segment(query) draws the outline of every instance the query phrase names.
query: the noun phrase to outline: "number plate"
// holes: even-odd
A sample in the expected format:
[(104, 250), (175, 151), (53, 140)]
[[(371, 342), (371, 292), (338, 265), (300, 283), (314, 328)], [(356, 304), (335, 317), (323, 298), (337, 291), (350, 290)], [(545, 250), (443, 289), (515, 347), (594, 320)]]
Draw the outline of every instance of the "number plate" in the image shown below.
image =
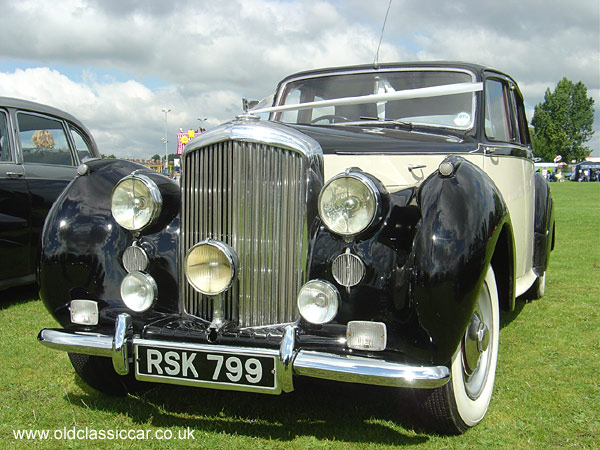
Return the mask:
[(275, 357), (240, 353), (230, 353), (160, 347), (140, 345), (136, 345), (136, 375), (139, 379), (158, 378), (154, 381), (161, 381), (179, 384), (200, 384), (210, 387), (211, 384), (268, 389), (276, 389), (275, 364)]

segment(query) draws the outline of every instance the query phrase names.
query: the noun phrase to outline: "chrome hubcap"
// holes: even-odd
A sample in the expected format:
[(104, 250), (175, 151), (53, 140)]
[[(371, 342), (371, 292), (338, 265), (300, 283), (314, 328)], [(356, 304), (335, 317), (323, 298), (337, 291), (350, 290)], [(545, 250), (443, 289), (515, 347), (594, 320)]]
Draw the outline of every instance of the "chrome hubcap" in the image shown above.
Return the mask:
[(464, 341), (464, 369), (466, 374), (471, 376), (477, 368), (481, 354), (485, 352), (489, 345), (489, 330), (487, 326), (482, 320), (478, 311), (475, 311), (465, 334)]
[(465, 333), (462, 344), (462, 361), (465, 389), (470, 398), (477, 399), (480, 395), (485, 385), (489, 369), (491, 356), (492, 352), (490, 351), (492, 316), (491, 301), (487, 285), (485, 282), (481, 289), (476, 307)]

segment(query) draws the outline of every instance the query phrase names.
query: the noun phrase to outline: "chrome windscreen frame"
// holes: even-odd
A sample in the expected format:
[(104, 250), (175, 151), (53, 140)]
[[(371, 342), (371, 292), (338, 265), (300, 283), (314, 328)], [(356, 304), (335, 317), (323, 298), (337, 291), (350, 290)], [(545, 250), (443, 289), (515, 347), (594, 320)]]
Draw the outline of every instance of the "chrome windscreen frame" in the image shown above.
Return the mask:
[[(337, 71), (325, 72), (313, 74), (307, 73), (288, 79), (282, 84), (278, 88), (277, 92), (273, 95), (274, 99), (271, 108), (261, 106), (261, 108), (256, 107), (249, 112), (254, 113), (258, 113), (264, 110), (269, 112), (269, 121), (275, 121), (277, 116), (281, 112), (268, 110), (275, 109), (281, 104), (283, 94), (289, 84), (302, 80), (339, 76), (357, 74), (401, 72), (421, 71), (428, 72), (435, 71), (464, 73), (470, 76), (473, 83), (478, 83), (478, 76), (472, 71), (465, 68), (439, 67), (434, 66), (424, 67), (415, 66), (409, 67), (395, 68), (391, 67), (375, 68), (355, 69), (344, 71)], [(478, 113), (477, 102), (477, 95), (473, 95), (472, 102), (472, 113), (473, 117), (477, 117)], [(463, 131), (467, 131), (472, 130), (475, 126), (476, 122), (474, 119), (468, 127), (451, 127)], [(431, 124), (427, 124), (424, 126), (435, 128), (448, 128), (445, 126)]]

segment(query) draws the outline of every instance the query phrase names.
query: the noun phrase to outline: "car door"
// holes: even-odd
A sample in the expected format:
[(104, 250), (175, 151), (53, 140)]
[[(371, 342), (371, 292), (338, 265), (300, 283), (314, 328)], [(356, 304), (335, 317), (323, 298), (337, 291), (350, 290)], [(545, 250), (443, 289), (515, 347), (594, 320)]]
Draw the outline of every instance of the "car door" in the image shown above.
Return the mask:
[(31, 243), (29, 255), (30, 263), (30, 270), (34, 272), (37, 259), (41, 232), (45, 218), (52, 204), (76, 174), (76, 167), (78, 160), (74, 153), (66, 124), (63, 119), (27, 111), (17, 111), (16, 116), (18, 128), (18, 138), (22, 157), (24, 174), (31, 200), (31, 214), (30, 218), (31, 238)]
[[(10, 124), (8, 111), (0, 108), (0, 289), (10, 285), (24, 283), (35, 280), (30, 270), (29, 256), (30, 250), (30, 198), (23, 166), (19, 163)], [(21, 278), (31, 278), (29, 280)]]
[(484, 169), (500, 189), (509, 209), (514, 233), (516, 269), (516, 294), (520, 295), (533, 281), (531, 272), (533, 251), (532, 236), (533, 232), (535, 191), (533, 174), (534, 168), (522, 103), (518, 109), (515, 95), (516, 85), (509, 78), (491, 72), (485, 80), (485, 137), (488, 142), (485, 146)]

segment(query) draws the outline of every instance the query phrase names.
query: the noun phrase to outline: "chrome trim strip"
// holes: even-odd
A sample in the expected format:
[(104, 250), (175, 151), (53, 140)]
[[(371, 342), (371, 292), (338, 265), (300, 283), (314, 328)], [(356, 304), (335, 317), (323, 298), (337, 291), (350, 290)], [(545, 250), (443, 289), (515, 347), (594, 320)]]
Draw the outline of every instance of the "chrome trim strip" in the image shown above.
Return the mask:
[(434, 388), (444, 385), (450, 378), (450, 370), (445, 366), (438, 366), (424, 367), (348, 355), (339, 355), (310, 351), (300, 350), (294, 362), (294, 372), (298, 375), (345, 382), (397, 387)]
[(38, 335), (38, 341), (43, 345), (50, 348), (64, 351), (112, 358), (113, 346), (113, 337), (107, 335), (79, 333), (53, 329), (42, 329)]
[(297, 152), (310, 159), (311, 163), (316, 161), (322, 169), (322, 149), (317, 141), (293, 128), (275, 122), (263, 121), (244, 117), (228, 122), (218, 127), (203, 133), (186, 145), (182, 158), (188, 153), (210, 145), (229, 140), (259, 144), (281, 148)]
[[(298, 351), (291, 365), (287, 364), (293, 352), (295, 327), (287, 326), (279, 349), (254, 348), (151, 340), (118, 335), (124, 330), (132, 330), (127, 317), (117, 320), (116, 336), (86, 334), (62, 330), (43, 329), (39, 334), (38, 340), (47, 347), (59, 350), (114, 358), (113, 362), (120, 357), (124, 357), (130, 343), (135, 347), (139, 345), (223, 353), (234, 355), (238, 353), (276, 357), (277, 390), (269, 390), (241, 386), (215, 385), (207, 382), (206, 386), (214, 388), (269, 393), (289, 392), (293, 390), (293, 375), (319, 378), (337, 381), (396, 387), (433, 388), (444, 385), (450, 378), (450, 372), (447, 366), (418, 366), (349, 355), (340, 355), (304, 350)], [(178, 379), (158, 379), (148, 376), (147, 381), (163, 382), (173, 384), (200, 385), (195, 381), (188, 382)], [(123, 365), (128, 369), (128, 363)]]
[(115, 331), (112, 343), (112, 354), (111, 354), (114, 370), (121, 375), (127, 375), (129, 372), (129, 357), (128, 340), (130, 340), (132, 336), (133, 328), (131, 316), (125, 313), (121, 313), (117, 318), (115, 325)]

